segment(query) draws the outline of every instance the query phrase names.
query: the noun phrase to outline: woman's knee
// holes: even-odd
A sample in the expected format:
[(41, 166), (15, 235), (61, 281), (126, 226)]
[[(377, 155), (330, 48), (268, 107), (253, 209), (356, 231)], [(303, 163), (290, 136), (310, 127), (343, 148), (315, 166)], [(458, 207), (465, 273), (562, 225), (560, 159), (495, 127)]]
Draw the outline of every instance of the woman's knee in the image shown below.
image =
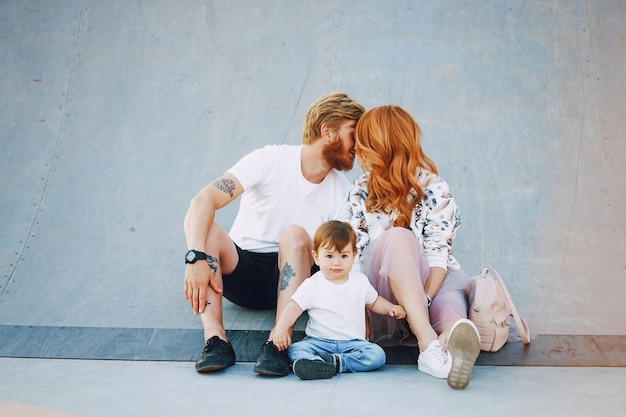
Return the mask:
[(467, 318), (468, 304), (464, 292), (455, 291), (436, 296), (429, 310), (430, 320), (432, 326), (438, 334), (440, 334), (451, 327), (459, 319)]
[(398, 227), (394, 227), (389, 229), (381, 235), (382, 250), (387, 253), (396, 254), (402, 258), (406, 258), (408, 257), (417, 259), (423, 255), (423, 247), (421, 246), (413, 232), (408, 229)]

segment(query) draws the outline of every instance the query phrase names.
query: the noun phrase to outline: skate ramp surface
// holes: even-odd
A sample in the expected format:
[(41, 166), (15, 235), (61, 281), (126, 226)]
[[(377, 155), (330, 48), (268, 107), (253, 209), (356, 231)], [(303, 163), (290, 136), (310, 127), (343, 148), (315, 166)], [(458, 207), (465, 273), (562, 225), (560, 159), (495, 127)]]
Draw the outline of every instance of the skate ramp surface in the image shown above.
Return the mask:
[[(324, 92), (345, 91), (368, 107), (391, 103), (401, 105), (413, 114), (423, 130), (423, 144), (455, 194), (463, 220), (455, 245), (455, 255), (470, 275), (483, 264), (492, 264), (505, 279), (520, 311), (536, 335), (610, 336), (608, 347), (622, 353), (626, 324), (623, 305), (626, 283), (624, 229), (626, 130), (626, 7), (621, 1), (435, 2), (418, 5), (411, 1), (387, 2), (270, 2), (64, 1), (5, 1), (0, 4), (0, 322), (4, 355), (12, 357), (16, 343), (62, 329), (62, 342), (71, 347), (76, 329), (96, 329), (91, 338), (80, 339), (80, 352), (105, 340), (108, 354), (120, 351), (125, 335), (147, 343), (165, 332), (169, 348), (155, 356), (170, 360), (182, 341), (195, 340), (194, 353), (202, 348), (201, 321), (191, 313), (182, 293), (184, 243), (182, 220), (191, 197), (249, 151), (269, 143), (300, 143), (302, 118), (310, 103)], [(225, 303), (225, 324), (228, 331), (265, 332), (273, 325), (273, 312), (253, 312)], [(64, 357), (62, 345), (46, 346), (45, 336), (34, 350), (44, 357)], [(219, 212), (217, 221), (228, 228), (236, 212), (236, 205)]]

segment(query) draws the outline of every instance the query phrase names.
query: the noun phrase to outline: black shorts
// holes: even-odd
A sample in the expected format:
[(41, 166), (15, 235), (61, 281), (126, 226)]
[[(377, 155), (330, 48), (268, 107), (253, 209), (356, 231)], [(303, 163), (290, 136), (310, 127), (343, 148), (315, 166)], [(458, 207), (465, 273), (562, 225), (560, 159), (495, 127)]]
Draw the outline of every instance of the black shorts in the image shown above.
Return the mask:
[[(278, 268), (278, 253), (260, 253), (244, 250), (235, 245), (239, 256), (239, 262), (231, 274), (223, 275), (223, 296), (236, 305), (249, 309), (263, 310), (276, 308), (279, 273)], [(312, 265), (311, 274), (318, 270), (317, 265)]]

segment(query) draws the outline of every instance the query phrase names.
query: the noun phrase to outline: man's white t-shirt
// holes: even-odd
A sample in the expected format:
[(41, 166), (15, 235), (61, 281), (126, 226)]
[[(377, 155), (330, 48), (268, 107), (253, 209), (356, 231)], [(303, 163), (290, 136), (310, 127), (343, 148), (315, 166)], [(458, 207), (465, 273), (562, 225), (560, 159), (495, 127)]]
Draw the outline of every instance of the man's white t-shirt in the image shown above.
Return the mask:
[(330, 282), (323, 276), (322, 272), (318, 271), (299, 286), (291, 298), (304, 310), (308, 310), (308, 319), (305, 331), (306, 335), (310, 337), (335, 340), (365, 340), (365, 306), (374, 302), (378, 296), (378, 294), (365, 275), (359, 272), (350, 272), (347, 281), (337, 284)]
[(279, 235), (288, 225), (298, 225), (304, 227), (311, 237), (319, 225), (325, 221), (337, 219), (346, 202), (350, 184), (346, 177), (339, 171), (332, 169), (320, 184), (312, 184), (303, 177), (301, 166), (301, 155), (302, 145), (269, 145), (256, 150), (245, 156), (227, 171), (236, 177), (243, 186), (244, 192), (241, 197), (239, 210), (229, 234), (235, 243), (242, 249), (258, 252), (277, 252)]

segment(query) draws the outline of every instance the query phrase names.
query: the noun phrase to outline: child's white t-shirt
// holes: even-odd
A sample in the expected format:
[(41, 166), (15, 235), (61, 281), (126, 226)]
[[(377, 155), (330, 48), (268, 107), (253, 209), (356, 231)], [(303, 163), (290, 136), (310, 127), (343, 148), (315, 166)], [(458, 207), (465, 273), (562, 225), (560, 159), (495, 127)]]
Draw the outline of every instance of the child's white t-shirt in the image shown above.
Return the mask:
[(304, 227), (311, 237), (322, 222), (339, 218), (342, 207), (346, 204), (350, 183), (340, 171), (332, 169), (320, 184), (312, 184), (303, 177), (301, 167), (301, 155), (302, 145), (269, 145), (256, 150), (245, 156), (227, 171), (236, 177), (243, 186), (244, 192), (241, 197), (239, 211), (228, 234), (241, 249), (259, 252), (277, 252), (279, 235), (288, 225), (298, 225)]
[(303, 311), (308, 311), (308, 319), (305, 331), (306, 335), (310, 337), (335, 340), (365, 340), (365, 306), (374, 302), (378, 296), (378, 294), (365, 275), (359, 272), (350, 272), (348, 279), (344, 282), (339, 284), (332, 283), (325, 278), (321, 271), (318, 271), (299, 286), (291, 298), (298, 304)]

